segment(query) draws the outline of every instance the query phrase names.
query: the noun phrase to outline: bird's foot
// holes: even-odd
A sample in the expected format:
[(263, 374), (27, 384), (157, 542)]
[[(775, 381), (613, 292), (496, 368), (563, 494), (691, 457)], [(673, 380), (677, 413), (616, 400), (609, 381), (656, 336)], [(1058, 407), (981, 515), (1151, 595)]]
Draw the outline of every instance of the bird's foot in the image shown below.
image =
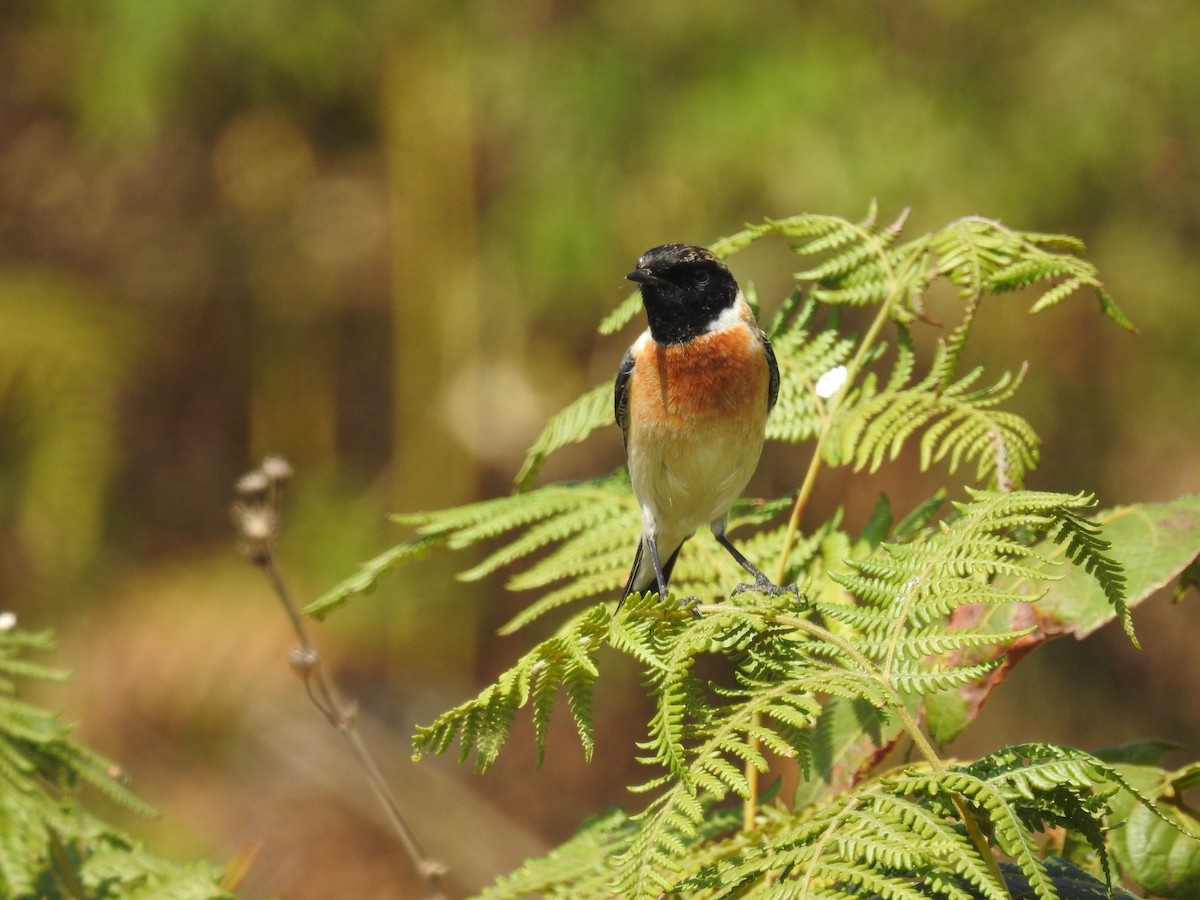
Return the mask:
[(696, 620), (703, 617), (698, 608), (702, 600), (696, 595), (690, 595), (680, 601), (681, 608), (688, 609)]
[(781, 586), (775, 585), (764, 575), (760, 573), (753, 583), (742, 583), (736, 586), (731, 594), (736, 595), (748, 591), (753, 591), (773, 596), (780, 596), (792, 592), (801, 602), (805, 599), (798, 586), (795, 582)]

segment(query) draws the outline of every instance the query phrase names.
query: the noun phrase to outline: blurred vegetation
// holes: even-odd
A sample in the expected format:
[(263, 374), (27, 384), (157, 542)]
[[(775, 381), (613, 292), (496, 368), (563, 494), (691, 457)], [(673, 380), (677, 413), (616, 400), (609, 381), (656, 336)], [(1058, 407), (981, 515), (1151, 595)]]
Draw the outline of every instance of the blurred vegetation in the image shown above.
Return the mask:
[(17, 681), (27, 679), (62, 680), (66, 674), (28, 659), (29, 651), (47, 650), (51, 643), (47, 635), (15, 631), (10, 613), (0, 629), (0, 772), (0, 890), (6, 898), (90, 898), (94, 900), (185, 897), (231, 900), (231, 895), (221, 887), (221, 871), (207, 862), (177, 865), (156, 857), (133, 839), (92, 816), (79, 801), (79, 786), (87, 783), (126, 808), (149, 816), (154, 813), (120, 784), (120, 768), (70, 739), (70, 727), (62, 725), (52, 714), (11, 697)]
[[(1045, 439), (1045, 460), (1030, 487), (1095, 491), (1104, 505), (1172, 498), (1200, 484), (1197, 330), (1200, 320), (1200, 7), (1185, 0), (756, 4), (752, 9), (714, 2), (439, 4), (339, 0), (9, 1), (0, 8), (0, 602), (32, 627), (59, 629), (62, 661), (83, 676), (53, 695), (98, 747), (134, 773), (139, 793), (166, 811), (163, 841), (223, 859), (245, 844), (261, 846), (245, 895), (327, 896), (287, 843), (334, 801), (309, 794), (313, 770), (278, 763), (313, 758), (328, 736), (293, 732), (311, 713), (281, 670), (287, 637), (252, 574), (230, 569), (227, 504), (234, 479), (266, 451), (287, 455), (300, 475), (282, 551), (300, 591), (315, 595), (395, 538), (383, 512), (438, 507), (504, 492), (546, 415), (612, 372), (632, 331), (601, 341), (593, 323), (625, 294), (620, 276), (644, 248), (668, 240), (704, 243), (749, 221), (807, 210), (857, 217), (871, 196), (889, 210), (912, 204), (918, 231), (976, 211), (1020, 228), (1078, 234), (1141, 337), (1106, 330), (1090, 310), (1058, 309), (1035, 337), (1017, 308), (996, 310), (973, 357), (1034, 370), (1021, 410)], [(410, 580), (330, 625), (327, 648), (367, 707), (398, 734), (509, 661), (514, 651), (489, 635), (513, 613), (494, 585), (455, 586), (434, 563)], [(461, 878), (479, 884), (528, 854), (512, 823), (557, 840), (578, 823), (572, 796), (615, 796), (628, 778), (606, 768), (603, 744), (588, 771), (550, 765), (535, 778), (519, 763), (480, 787), (505, 813), (512, 852)], [(1063, 697), (1011, 709), (1030, 739), (1121, 740), (1096, 726), (1115, 685), (1068, 646), (1056, 665), (1092, 678), (1057, 678)], [(1198, 676), (1178, 610), (1138, 613), (1143, 645), (1164, 648), (1141, 666), (1152, 694), (1155, 664)], [(362, 861), (360, 897), (395, 895), (386, 837), (359, 813), (341, 809), (337, 822), (377, 836), (347, 842)], [(1185, 720), (1149, 705), (1124, 712), (1127, 731), (1200, 743), (1200, 711)], [(814, 522), (839, 505), (864, 522), (882, 483), (844, 480), (813, 500)], [(561, 454), (543, 478), (605, 474), (621, 462), (615, 429), (610, 448)], [(777, 297), (791, 259), (749, 252), (735, 273)], [(787, 461), (768, 456), (751, 490), (766, 495), (796, 481)], [(883, 486), (903, 505), (925, 494), (885, 468)], [(597, 717), (623, 717), (622, 699), (597, 697)], [(419, 780), (398, 761), (393, 778)]]

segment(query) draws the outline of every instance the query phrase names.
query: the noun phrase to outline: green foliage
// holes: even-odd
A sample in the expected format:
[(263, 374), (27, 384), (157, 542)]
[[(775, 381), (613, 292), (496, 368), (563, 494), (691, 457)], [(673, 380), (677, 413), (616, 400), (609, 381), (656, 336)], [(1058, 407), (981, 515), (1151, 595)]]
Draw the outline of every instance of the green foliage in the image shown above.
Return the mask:
[[(997, 846), (1011, 859), (1038, 896), (1056, 896), (1051, 877), (1030, 834), (1052, 824), (1082, 830), (1101, 842), (1095, 823), (1122, 780), (1111, 769), (1090, 755), (1050, 745), (1028, 745), (1008, 748), (969, 765), (942, 768), (910, 767), (896, 774), (865, 783), (850, 797), (842, 797), (791, 824), (768, 818), (763, 837), (769, 851), (722, 872), (711, 863), (689, 879), (692, 885), (729, 891), (748, 890), (781, 871), (789, 873), (761, 894), (806, 897), (844, 896), (843, 888), (850, 883), (891, 896), (963, 896), (1006, 897), (972, 848), (968, 835), (957, 825), (962, 804), (989, 828)], [(922, 895), (907, 881), (917, 874), (932, 893)], [(786, 892), (770, 890), (789, 880), (795, 884)]]
[(592, 389), (550, 419), (542, 433), (530, 450), (523, 466), (516, 479), (517, 488), (524, 490), (531, 486), (544, 460), (554, 452), (569, 444), (583, 441), (597, 428), (610, 424), (613, 416), (613, 390), (611, 384), (603, 384)]
[[(1003, 376), (991, 386), (972, 390), (983, 369), (956, 378), (961, 352), (983, 298), (1013, 291), (1013, 267), (1021, 267), (1025, 286), (1042, 291), (1033, 308), (1042, 309), (1065, 298), (1062, 285), (1079, 283), (1106, 297), (1092, 265), (1074, 254), (1078, 243), (1059, 236), (1015, 232), (985, 218), (962, 219), (935, 233), (899, 243), (905, 215), (884, 226), (877, 225), (874, 208), (857, 224), (832, 216), (805, 215), (763, 223), (715, 243), (714, 249), (727, 257), (769, 236), (785, 237), (802, 258), (819, 261), (796, 274), (804, 289), (789, 296), (767, 327), (781, 368), (781, 390), (767, 430), (769, 438), (795, 444), (817, 438), (824, 463), (873, 470), (919, 436), (922, 469), (944, 461), (952, 474), (963, 463), (974, 462), (977, 484), (1011, 490), (1037, 462), (1037, 438), (1024, 418), (999, 408), (1019, 389), (1021, 377)], [(623, 473), (584, 483), (529, 488), (545, 457), (566, 445), (583, 440), (612, 419), (610, 381), (588, 391), (553, 418), (533, 446), (516, 481), (521, 494), (455, 509), (396, 517), (418, 528), (421, 536), (365, 565), (361, 571), (314, 602), (307, 611), (318, 616), (373, 588), (381, 576), (437, 541), (457, 550), (528, 528), (461, 577), (471, 580), (533, 556), (540, 561), (508, 582), (512, 590), (534, 589), (565, 581), (524, 611), (505, 630), (511, 630), (560, 605), (614, 591), (627, 576), (629, 534), (638, 513)], [(913, 382), (917, 361), (908, 332), (909, 324), (924, 317), (923, 295), (938, 279), (954, 284), (964, 302), (964, 320), (938, 348), (927, 375)], [(721, 552), (707, 552), (694, 541), (682, 555), (675, 579), (679, 593), (714, 598), (722, 594), (734, 569)], [(880, 311), (868, 334), (858, 338), (840, 333), (836, 315), (822, 327), (816, 322), (822, 307), (850, 303), (876, 303)], [(897, 346), (889, 377), (882, 387), (870, 367), (887, 349), (878, 336), (888, 320), (897, 324)], [(821, 375), (846, 365), (847, 382), (834, 397), (822, 397), (816, 387)], [(775, 558), (788, 530), (782, 527), (749, 557), (764, 564)], [(626, 323), (637, 311), (636, 293), (600, 326), (608, 332)], [(1120, 325), (1128, 322), (1109, 298), (1101, 306)], [(740, 513), (760, 519), (761, 504), (735, 509), (734, 529)], [(781, 513), (790, 503), (782, 498), (764, 508)], [(788, 571), (800, 573), (806, 562), (788, 559)], [(706, 553), (701, 564), (692, 566), (693, 553)], [(547, 559), (539, 555), (548, 545), (557, 547)]]
[(1200, 819), (1185, 800), (1185, 793), (1200, 784), (1200, 764), (1193, 762), (1175, 770), (1165, 770), (1161, 764), (1165, 751), (1174, 748), (1148, 742), (1139, 743), (1097, 752), (1125, 779), (1153, 801), (1162, 812), (1161, 816), (1154, 816), (1146, 806), (1131, 801), (1129, 795), (1113, 797), (1113, 813), (1125, 823), (1113, 835), (1112, 854), (1118, 867), (1132, 879), (1156, 896), (1181, 898), (1200, 896)]
[(429, 726), (419, 728), (413, 742), (416, 749), (442, 753), (458, 737), (462, 748), (460, 760), (465, 762), (474, 751), (476, 771), (484, 772), (493, 764), (508, 735), (516, 710), (533, 704), (539, 765), (545, 749), (546, 730), (559, 686), (564, 689), (588, 760), (593, 748), (591, 709), (591, 688), (598, 674), (594, 657), (608, 625), (607, 610), (598, 606), (570, 620), (551, 638), (540, 643), (475, 699), (443, 714)]
[(169, 898), (203, 900), (233, 896), (220, 887), (221, 871), (208, 863), (176, 864), (157, 857), (136, 841), (88, 813), (79, 802), (78, 792), (83, 783), (94, 787), (116, 803), (146, 815), (153, 813), (114, 776), (114, 765), (70, 739), (70, 730), (51, 714), (16, 698), (18, 680), (28, 679), (62, 680), (65, 674), (24, 659), (28, 650), (47, 650), (51, 643), (47, 635), (0, 630), (0, 896), (16, 898)]
[(1036, 465), (1038, 439), (1031, 426), (1021, 416), (994, 408), (1012, 397), (1020, 386), (1025, 371), (1015, 377), (1005, 374), (993, 385), (972, 390), (982, 372), (982, 366), (951, 383), (951, 353), (945, 344), (940, 345), (927, 375), (914, 385), (903, 383), (913, 367), (913, 351), (906, 329), (899, 330), (897, 364), (886, 386), (878, 389), (875, 379), (868, 374), (852, 407), (834, 423), (835, 433), (827, 448), (830, 463), (849, 462), (858, 470), (876, 471), (886, 459), (895, 459), (911, 436), (923, 431), (920, 442), (920, 470), (945, 460), (951, 474), (963, 463), (975, 462), (975, 481), (1010, 489), (1021, 485), (1025, 474)]
[[(544, 750), (545, 722), (557, 686), (563, 686), (589, 757), (592, 736), (578, 710), (589, 710), (596, 653), (603, 644), (634, 658), (645, 670), (656, 705), (641, 760), (661, 771), (633, 791), (662, 791), (635, 820), (640, 826), (615, 862), (622, 896), (651, 896), (671, 888), (683, 874), (676, 860), (697, 843), (714, 805), (730, 794), (746, 799), (751, 793), (745, 765), (765, 773), (770, 757), (796, 759), (807, 778), (816, 772), (823, 698), (836, 697), (866, 703), (889, 719), (904, 720), (915, 697), (973, 683), (997, 663), (929, 665), (929, 659), (977, 647), (1005, 645), (1026, 632), (946, 631), (947, 612), (965, 603), (1033, 602), (1037, 596), (1000, 590), (983, 580), (998, 573), (1031, 575), (1024, 559), (1034, 554), (1030, 543), (1010, 536), (1016, 527), (1070, 542), (1077, 526), (1071, 508), (1087, 498), (1028, 492), (1001, 494), (981, 492), (959, 507), (954, 521), (922, 542), (880, 545), (880, 552), (851, 564), (851, 571), (824, 576), (860, 602), (815, 601), (796, 609), (794, 598), (740, 594), (722, 604), (701, 605), (701, 617), (653, 594), (631, 597), (617, 614), (599, 605), (567, 622), (556, 636), (538, 645), (475, 699), (444, 714), (413, 738), (417, 749), (443, 753), (457, 737), (464, 760), (473, 752), (480, 771), (492, 764), (519, 708), (532, 705), (540, 758)], [(714, 651), (728, 658), (732, 685), (711, 685), (693, 674), (696, 659)], [(931, 786), (908, 787), (906, 794), (927, 793)], [(974, 797), (959, 785), (944, 790)]]
[(0, 268), (0, 463), (0, 529), (12, 529), (39, 580), (51, 584), (69, 579), (91, 562), (102, 532), (102, 509), (114, 472), (118, 417), (118, 390), (140, 347), (136, 330), (113, 307), (111, 299), (83, 280), (45, 271), (4, 268)]
[[(1032, 629), (1021, 641), (1027, 651), (1055, 637), (1067, 634), (1082, 639), (1119, 616), (1128, 624), (1120, 609), (1135, 606), (1178, 577), (1183, 585), (1200, 543), (1200, 495), (1190, 495), (1169, 502), (1118, 507), (1093, 514), (1091, 523), (1080, 523), (1108, 546), (1107, 557), (1124, 561), (1124, 603), (1114, 606), (1110, 597), (1114, 584), (1105, 587), (1082, 567), (1058, 565), (1067, 549), (1048, 540), (1035, 545), (1026, 562), (1038, 573), (1035, 580), (1008, 574), (997, 579), (997, 585), (1020, 594), (1040, 592), (1031, 626), (1026, 604), (993, 604), (984, 610), (968, 607), (955, 614), (981, 629), (997, 631), (1026, 625)], [(1007, 674), (1007, 667), (996, 670), (982, 685), (969, 685), (958, 691), (930, 696), (926, 700), (927, 719), (932, 736), (940, 744), (950, 743), (970, 724), (989, 694)], [(1003, 647), (985, 648), (971, 657), (978, 662), (1001, 655)]]
[[(651, 592), (614, 604), (637, 535), (637, 507), (624, 472), (584, 482), (530, 486), (547, 455), (607, 424), (611, 384), (598, 385), (553, 419), (530, 452), (513, 495), (460, 508), (400, 517), (418, 534), (315, 603), (320, 614), (370, 588), (386, 571), (432, 544), (490, 549), (462, 578), (474, 580), (511, 568), (509, 588), (540, 592), (503, 630), (512, 631), (571, 602), (606, 594), (613, 601), (577, 612), (474, 698), (443, 714), (413, 737), (416, 753), (458, 750), (482, 772), (494, 763), (520, 710), (531, 708), (540, 763), (557, 694), (564, 693), (587, 759), (593, 754), (592, 695), (603, 647), (629, 657), (642, 671), (654, 708), (638, 758), (651, 771), (632, 791), (651, 798), (637, 814), (612, 811), (584, 828), (576, 838), (496, 884), (486, 896), (702, 896), (947, 898), (1084, 897), (1110, 890), (1113, 809), (1142, 810), (1164, 828), (1191, 828), (1155, 805), (1156, 793), (1089, 753), (1045, 744), (1008, 748), (971, 763), (950, 765), (940, 757), (919, 723), (924, 717), (938, 740), (962, 730), (1003, 676), (1006, 649), (1047, 639), (1041, 605), (1069, 578), (1090, 616), (1119, 620), (1132, 640), (1130, 606), (1148, 596), (1147, 575), (1124, 567), (1144, 544), (1122, 540), (1118, 558), (1106, 526), (1083, 517), (1092, 497), (1020, 489), (1038, 459), (1038, 438), (1029, 422), (1007, 408), (1027, 372), (985, 380), (982, 368), (958, 371), (982, 302), (1023, 290), (1038, 313), (1087, 287), (1110, 320), (1131, 327), (1071, 238), (1013, 231), (987, 219), (969, 218), (915, 239), (902, 240), (905, 216), (879, 226), (872, 211), (862, 223), (808, 214), (751, 227), (713, 246), (726, 256), (771, 235), (787, 240), (802, 260), (798, 286), (768, 324), (784, 380), (767, 435), (774, 441), (816, 443), (796, 495), (743, 503), (734, 511), (739, 543), (752, 561), (801, 587), (801, 595), (729, 594), (740, 574), (724, 553), (701, 537), (685, 546), (675, 572), (674, 591), (699, 598), (689, 609)], [(943, 514), (945, 489), (894, 524), (886, 497), (857, 538), (843, 531), (841, 514), (801, 535), (799, 524), (820, 469), (832, 465), (873, 472), (912, 445), (920, 470), (942, 464), (962, 497)], [(961, 317), (922, 362), (912, 332), (934, 326), (925, 296), (940, 281), (960, 300)], [(1096, 858), (1103, 881), (1051, 857), (1038, 836), (1057, 828)], [(1154, 578), (1177, 575), (1200, 552), (1200, 530), (1178, 527)], [(758, 780), (779, 767), (794, 767), (797, 786), (792, 798), (761, 799)], [(850, 305), (874, 310), (861, 336), (843, 331), (841, 310)], [(636, 301), (625, 301), (601, 326), (614, 331), (636, 314)], [(883, 763), (901, 746), (920, 760), (891, 770)]]
[[(1115, 798), (1125, 796), (1138, 803), (1135, 793), (1122, 792), (1123, 775), (1094, 756), (1050, 745), (1011, 747), (971, 764), (934, 772), (925, 767), (910, 767), (892, 776), (867, 781), (854, 792), (797, 817), (774, 807), (764, 807), (752, 831), (736, 831), (726, 815), (723, 834), (699, 848), (695, 840), (682, 847), (685, 864), (658, 880), (671, 880), (673, 894), (684, 896), (747, 896), (811, 898), (855, 896), (901, 898), (999, 898), (1053, 896), (1068, 900), (1133, 897), (1061, 858), (1047, 857), (1022, 837), (1052, 821), (1081, 827), (1095, 838), (1094, 819)], [(479, 895), (488, 900), (526, 896), (567, 897), (604, 896), (625, 873), (624, 861), (617, 855), (636, 833), (637, 823), (618, 809), (584, 825), (576, 836), (541, 859), (532, 861)], [(1016, 861), (999, 866), (1003, 887), (995, 883), (962, 829), (956, 826), (958, 803), (969, 802)]]

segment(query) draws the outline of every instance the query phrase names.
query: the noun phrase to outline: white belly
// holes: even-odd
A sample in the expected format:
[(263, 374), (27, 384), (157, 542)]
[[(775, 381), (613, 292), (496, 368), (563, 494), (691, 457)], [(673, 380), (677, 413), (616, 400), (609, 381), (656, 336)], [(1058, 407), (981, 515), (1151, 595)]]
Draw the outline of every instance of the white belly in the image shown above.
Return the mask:
[(720, 439), (708, 434), (706, 439), (681, 443), (651, 443), (638, 448), (629, 461), (634, 490), (641, 503), (645, 528), (655, 533), (662, 547), (675, 547), (699, 528), (723, 518), (744, 490), (756, 468), (763, 444), (761, 428)]

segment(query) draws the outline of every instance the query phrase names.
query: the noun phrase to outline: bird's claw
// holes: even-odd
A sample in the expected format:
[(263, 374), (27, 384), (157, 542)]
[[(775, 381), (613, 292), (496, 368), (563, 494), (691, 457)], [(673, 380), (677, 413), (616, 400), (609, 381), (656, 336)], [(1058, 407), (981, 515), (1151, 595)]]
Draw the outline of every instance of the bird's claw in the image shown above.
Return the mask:
[(731, 594), (736, 595), (748, 591), (753, 591), (773, 596), (780, 596), (787, 593), (794, 593), (798, 599), (803, 600), (804, 596), (795, 582), (781, 586), (776, 585), (764, 576), (760, 575), (751, 583), (742, 583), (737, 585)]

